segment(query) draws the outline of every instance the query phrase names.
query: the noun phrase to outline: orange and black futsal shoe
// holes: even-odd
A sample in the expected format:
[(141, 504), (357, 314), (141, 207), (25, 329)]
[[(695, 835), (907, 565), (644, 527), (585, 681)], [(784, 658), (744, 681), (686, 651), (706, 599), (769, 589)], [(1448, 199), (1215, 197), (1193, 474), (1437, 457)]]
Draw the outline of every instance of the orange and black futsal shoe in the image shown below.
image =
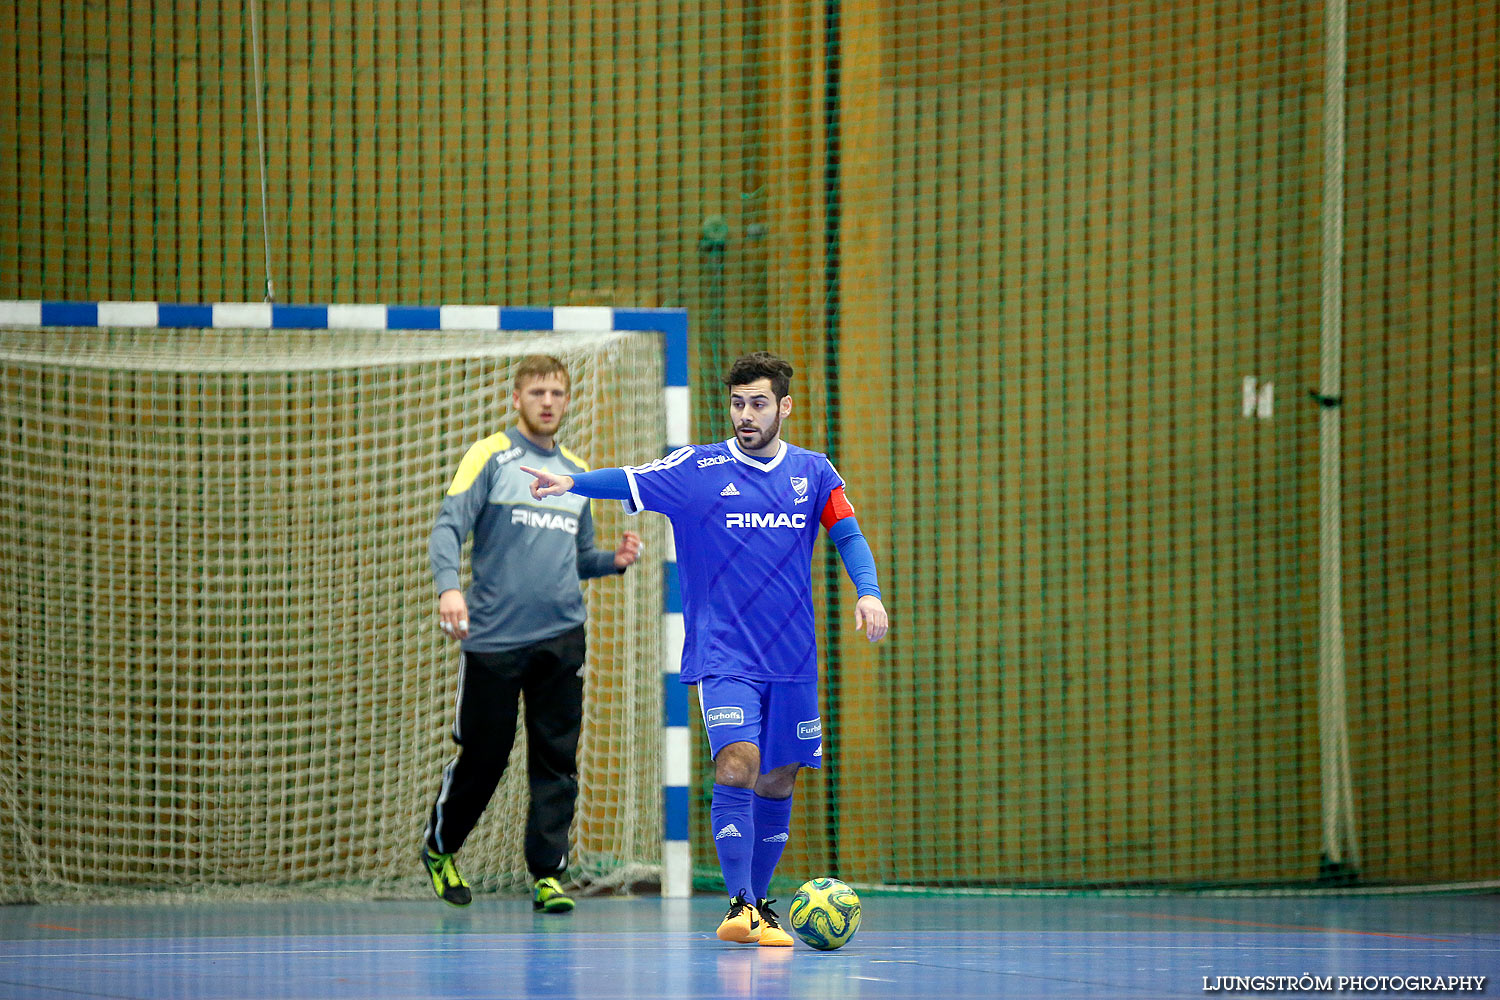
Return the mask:
[(723, 941), (739, 943), (755, 943), (760, 940), (762, 932), (762, 921), (758, 912), (741, 893), (734, 897), (724, 918), (717, 929), (717, 937)]
[(781, 947), (793, 947), (793, 938), (781, 926), (778, 918), (771, 905), (775, 900), (761, 899), (757, 903), (755, 908), (761, 918), (762, 924), (759, 942), (760, 946)]

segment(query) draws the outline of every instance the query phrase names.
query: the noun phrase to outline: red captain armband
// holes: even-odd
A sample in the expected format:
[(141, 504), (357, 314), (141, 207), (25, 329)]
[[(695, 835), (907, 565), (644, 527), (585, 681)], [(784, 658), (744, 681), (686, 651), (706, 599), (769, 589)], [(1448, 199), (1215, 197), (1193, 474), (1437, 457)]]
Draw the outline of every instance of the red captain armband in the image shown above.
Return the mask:
[(820, 517), (822, 526), (826, 529), (831, 529), (837, 522), (855, 515), (855, 511), (845, 495), (843, 485), (833, 489)]

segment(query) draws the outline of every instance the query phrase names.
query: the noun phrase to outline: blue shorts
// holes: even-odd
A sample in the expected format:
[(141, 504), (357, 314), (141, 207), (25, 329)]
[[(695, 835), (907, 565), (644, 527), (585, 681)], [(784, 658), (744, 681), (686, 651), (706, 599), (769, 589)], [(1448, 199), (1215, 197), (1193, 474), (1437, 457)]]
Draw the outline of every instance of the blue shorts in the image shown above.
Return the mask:
[(754, 744), (760, 751), (760, 772), (764, 774), (790, 764), (819, 769), (822, 758), (822, 727), (817, 705), (817, 682), (767, 681), (759, 682), (733, 677), (710, 676), (700, 679), (697, 685), (705, 726), (713, 757), (728, 744), (743, 742)]

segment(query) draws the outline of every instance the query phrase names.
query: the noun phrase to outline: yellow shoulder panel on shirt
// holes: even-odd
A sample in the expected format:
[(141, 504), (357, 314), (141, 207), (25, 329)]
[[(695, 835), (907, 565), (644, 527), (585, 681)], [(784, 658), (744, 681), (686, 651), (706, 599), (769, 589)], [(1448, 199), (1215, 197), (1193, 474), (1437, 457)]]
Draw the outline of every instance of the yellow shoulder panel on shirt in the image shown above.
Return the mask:
[(559, 445), (559, 451), (561, 455), (578, 466), (582, 472), (586, 472), (590, 471), (587, 463), (570, 450), (563, 446)]
[(472, 445), (462, 460), (447, 495), (452, 496), (462, 494), (472, 487), (487, 462), (499, 451), (510, 445), (509, 436), (504, 432), (499, 432)]

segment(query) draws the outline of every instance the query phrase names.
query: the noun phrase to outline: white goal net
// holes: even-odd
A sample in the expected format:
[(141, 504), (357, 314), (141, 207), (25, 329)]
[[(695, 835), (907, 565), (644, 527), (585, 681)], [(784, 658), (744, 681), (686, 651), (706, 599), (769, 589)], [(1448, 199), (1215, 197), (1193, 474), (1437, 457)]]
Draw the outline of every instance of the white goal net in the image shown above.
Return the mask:
[[(448, 758), (459, 653), (439, 632), (426, 545), (446, 487), (468, 445), (511, 424), (511, 370), (525, 354), (556, 354), (571, 368), (575, 397), (560, 439), (593, 466), (635, 463), (661, 454), (664, 438), (660, 341), (642, 334), (129, 329), (0, 329), (0, 602), (0, 902), (158, 892), (251, 896), (297, 893), (403, 896), (431, 893), (417, 858), (429, 806)], [(656, 878), (660, 864), (660, 624), (664, 523), (640, 518), (648, 555), (625, 577), (587, 583), (591, 640), (572, 877), (585, 885), (618, 886)], [(464, 850), (464, 872), (478, 890), (512, 888), (528, 880), (522, 852), (526, 791), (523, 729), (502, 786)], [(617, 504), (594, 505), (599, 546), (611, 546), (626, 525)]]

